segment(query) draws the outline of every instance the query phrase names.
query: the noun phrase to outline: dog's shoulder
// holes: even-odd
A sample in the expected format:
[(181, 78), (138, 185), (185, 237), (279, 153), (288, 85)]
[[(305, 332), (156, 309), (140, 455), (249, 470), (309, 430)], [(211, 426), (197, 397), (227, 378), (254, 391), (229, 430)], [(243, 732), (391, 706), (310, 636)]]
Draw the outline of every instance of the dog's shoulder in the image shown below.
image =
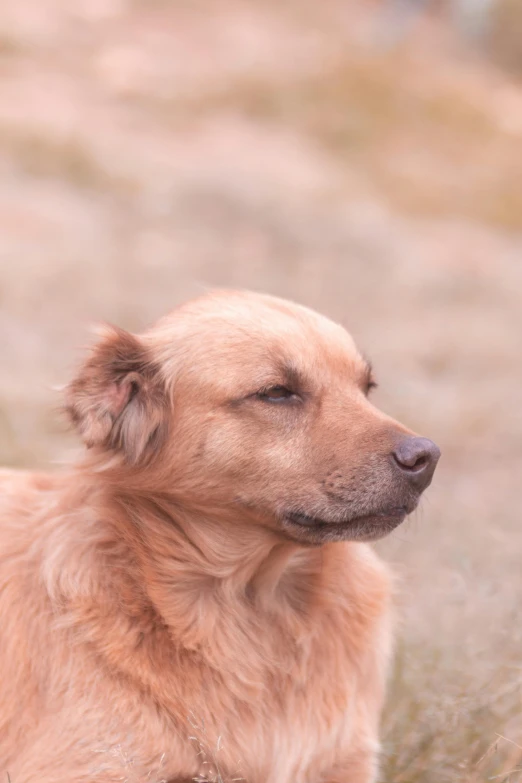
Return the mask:
[(33, 591), (40, 589), (40, 570), (47, 544), (51, 537), (56, 538), (56, 534), (60, 535), (64, 517), (59, 512), (67, 480), (65, 474), (36, 472), (11, 469), (0, 469), (0, 573), (3, 583), (24, 584), (26, 590), (29, 582)]
[(17, 531), (21, 534), (27, 532), (32, 519), (53, 494), (57, 482), (55, 477), (51, 474), (40, 473), (6, 468), (0, 468), (0, 538), (8, 532), (13, 535)]
[(0, 468), (0, 529), (11, 528), (20, 528), (26, 526), (34, 516), (38, 515), (55, 502), (56, 493), (60, 484), (60, 478), (59, 474), (36, 472), (5, 468)]
[(0, 509), (6, 508), (8, 504), (24, 499), (28, 500), (32, 497), (36, 499), (40, 493), (52, 490), (56, 487), (59, 481), (59, 477), (50, 473), (32, 471), (10, 468), (0, 468)]

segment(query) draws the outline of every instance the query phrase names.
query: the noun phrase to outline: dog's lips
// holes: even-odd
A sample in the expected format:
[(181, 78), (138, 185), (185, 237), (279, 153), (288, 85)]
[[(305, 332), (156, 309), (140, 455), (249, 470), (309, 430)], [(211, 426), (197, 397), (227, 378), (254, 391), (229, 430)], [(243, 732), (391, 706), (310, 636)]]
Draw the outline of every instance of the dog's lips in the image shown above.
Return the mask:
[(350, 517), (333, 521), (297, 512), (290, 512), (284, 515), (286, 520), (292, 523), (305, 527), (327, 527), (332, 528), (351, 524), (356, 525), (388, 519), (399, 520), (403, 519), (410, 511), (404, 506), (397, 506), (367, 514), (358, 516)]
[(416, 504), (386, 507), (364, 515), (346, 517), (335, 520), (330, 520), (299, 512), (287, 512), (282, 519), (287, 530), (293, 528), (297, 535), (299, 531), (299, 539), (316, 541), (327, 540), (357, 540), (368, 541), (377, 540), (385, 536), (401, 524), (407, 515), (413, 511)]

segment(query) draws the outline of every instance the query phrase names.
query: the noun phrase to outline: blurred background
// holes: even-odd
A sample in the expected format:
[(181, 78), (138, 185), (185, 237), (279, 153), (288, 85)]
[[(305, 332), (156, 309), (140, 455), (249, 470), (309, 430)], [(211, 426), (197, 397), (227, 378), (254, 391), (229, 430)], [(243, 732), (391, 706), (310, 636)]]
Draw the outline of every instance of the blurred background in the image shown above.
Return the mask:
[(138, 331), (187, 298), (215, 286), (246, 287), (296, 299), (344, 323), (372, 359), (380, 385), (374, 402), (441, 446), (444, 458), (419, 514), (378, 547), (398, 573), (400, 640), (384, 727), (384, 783), (522, 781), (522, 500), (522, 0), (353, 0), (224, 0), (214, 4), (188, 0), (18, 0), (0, 4), (0, 462), (15, 466), (43, 466), (66, 458), (73, 441), (57, 411), (61, 398), (51, 388), (67, 380), (89, 336), (88, 325), (101, 319)]

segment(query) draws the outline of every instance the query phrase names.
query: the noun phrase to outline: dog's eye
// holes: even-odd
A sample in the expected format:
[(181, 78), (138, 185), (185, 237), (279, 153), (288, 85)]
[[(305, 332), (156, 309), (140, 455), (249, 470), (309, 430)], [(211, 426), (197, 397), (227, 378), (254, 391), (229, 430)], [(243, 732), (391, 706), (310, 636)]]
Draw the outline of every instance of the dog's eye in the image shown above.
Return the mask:
[(296, 396), (291, 390), (284, 386), (280, 385), (276, 385), (262, 390), (257, 393), (258, 398), (264, 401), (271, 402), (283, 402)]
[(365, 394), (368, 396), (370, 392), (374, 389), (378, 387), (378, 386), (377, 382), (372, 379), (367, 382), (367, 383), (365, 387)]

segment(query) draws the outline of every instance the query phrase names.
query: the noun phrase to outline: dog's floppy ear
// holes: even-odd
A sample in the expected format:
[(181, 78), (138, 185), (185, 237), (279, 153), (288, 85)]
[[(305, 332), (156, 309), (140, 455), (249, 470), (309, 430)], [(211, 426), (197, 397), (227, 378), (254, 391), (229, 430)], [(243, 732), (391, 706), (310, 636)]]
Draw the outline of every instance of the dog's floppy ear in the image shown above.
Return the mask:
[(151, 358), (147, 348), (138, 337), (116, 327), (104, 327), (99, 342), (95, 345), (76, 378), (68, 386), (66, 392), (66, 411), (88, 447), (99, 446), (122, 453), (129, 463), (136, 464), (146, 455), (154, 452), (165, 436), (167, 425), (167, 399), (157, 366)]

